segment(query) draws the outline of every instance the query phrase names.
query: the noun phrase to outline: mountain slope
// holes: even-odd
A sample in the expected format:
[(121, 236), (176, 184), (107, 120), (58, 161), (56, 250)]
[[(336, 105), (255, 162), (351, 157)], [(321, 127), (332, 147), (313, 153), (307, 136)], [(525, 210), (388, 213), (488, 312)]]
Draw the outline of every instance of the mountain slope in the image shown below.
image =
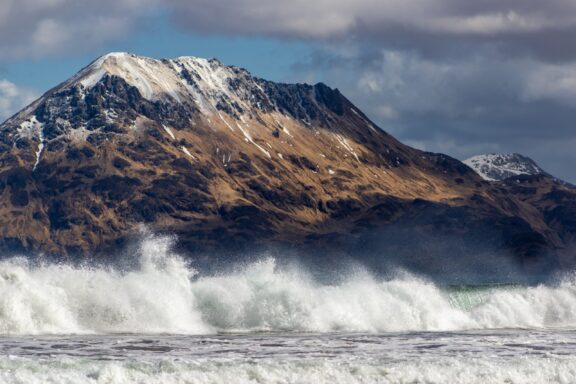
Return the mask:
[(377, 127), (338, 91), (323, 85), (279, 84), (256, 78), (243, 69), (226, 66), (217, 61), (186, 57), (170, 60), (156, 60), (117, 52), (100, 58), (0, 126), (0, 211), (6, 224), (1, 227), (2, 248), (59, 255), (113, 254), (145, 225), (154, 231), (178, 234), (182, 250), (195, 254), (217, 249), (244, 249), (272, 244), (295, 245), (312, 253), (369, 251), (380, 260), (385, 253), (408, 254), (412, 259), (430, 253), (437, 247), (436, 235), (458, 239), (461, 254), (493, 253), (503, 248), (525, 261), (527, 257), (548, 257), (548, 252), (563, 246), (556, 229), (551, 229), (539, 207), (521, 200), (499, 187), (486, 183), (467, 166), (447, 156), (422, 152), (405, 146)]

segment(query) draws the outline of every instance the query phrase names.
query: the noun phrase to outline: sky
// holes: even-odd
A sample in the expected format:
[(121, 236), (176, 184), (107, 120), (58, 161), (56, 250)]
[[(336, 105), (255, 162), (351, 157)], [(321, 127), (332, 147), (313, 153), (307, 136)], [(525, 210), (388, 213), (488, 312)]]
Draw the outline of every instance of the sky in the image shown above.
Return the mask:
[(483, 153), (517, 152), (533, 158), (549, 173), (571, 182), (576, 182), (576, 8), (576, 1), (570, 0), (240, 0), (0, 0), (0, 120), (7, 118), (50, 88), (65, 80), (100, 55), (113, 51), (124, 51), (157, 58), (184, 56), (215, 57), (227, 64), (244, 67), (257, 76), (280, 82), (323, 82), (341, 91), (383, 129), (408, 144), (425, 150), (444, 153), (460, 159)]

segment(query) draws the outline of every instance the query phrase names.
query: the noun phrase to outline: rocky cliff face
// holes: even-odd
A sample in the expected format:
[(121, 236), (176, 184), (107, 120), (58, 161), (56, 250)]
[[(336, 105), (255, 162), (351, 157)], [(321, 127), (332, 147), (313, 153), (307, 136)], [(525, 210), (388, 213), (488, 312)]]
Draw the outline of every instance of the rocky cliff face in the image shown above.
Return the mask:
[[(566, 244), (559, 233), (573, 230), (551, 225), (539, 204), (514, 194), (514, 189), (486, 182), (467, 166), (445, 155), (422, 152), (403, 145), (375, 125), (339, 92), (322, 84), (278, 84), (253, 77), (247, 71), (211, 60), (187, 57), (170, 60), (157, 60), (121, 53), (104, 56), (0, 126), (0, 211), (3, 218), (0, 234), (3, 249), (59, 255), (99, 255), (122, 246), (143, 224), (154, 231), (178, 234), (181, 249), (192, 254), (279, 244), (321, 253), (333, 252), (370, 253), (378, 263), (390, 255), (410, 254), (407, 260), (434, 252), (439, 247), (438, 235), (458, 240), (453, 252), (469, 253), (470, 246), (485, 253), (503, 249), (520, 260), (546, 260)], [(573, 194), (573, 189), (551, 183), (546, 193)]]

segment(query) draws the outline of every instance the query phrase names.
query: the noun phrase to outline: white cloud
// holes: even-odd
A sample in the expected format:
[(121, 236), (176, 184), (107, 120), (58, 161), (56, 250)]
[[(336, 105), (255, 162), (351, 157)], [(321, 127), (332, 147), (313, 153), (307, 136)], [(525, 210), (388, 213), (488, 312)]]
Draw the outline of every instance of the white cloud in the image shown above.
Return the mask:
[(31, 38), (33, 46), (43, 47), (43, 51), (58, 47), (64, 43), (68, 37), (68, 34), (63, 25), (52, 19), (46, 19), (39, 22)]
[(576, 57), (576, 48), (571, 47), (576, 25), (576, 2), (572, 0), (503, 0), (499, 1), (425, 0), (233, 0), (1, 0), (0, 5), (0, 60), (27, 57), (36, 57), (68, 51), (85, 51), (101, 44), (122, 39), (132, 32), (146, 16), (172, 15), (180, 25), (192, 31), (229, 34), (277, 36), (301, 39), (372, 41), (422, 51), (449, 46), (464, 38), (471, 43), (494, 42), (534, 51), (542, 55)]
[(9, 81), (4, 79), (0, 79), (0, 121), (3, 121), (8, 118), (33, 101), (38, 96), (36, 92), (32, 90), (20, 87)]
[(68, 52), (89, 52), (95, 48), (108, 42), (120, 40), (124, 38), (137, 27), (139, 21), (156, 10), (156, 4), (161, 0), (100, 0), (96, 1), (86, 0), (1, 0), (0, 5), (0, 60), (9, 60), (27, 58), (31, 57), (36, 58)]
[(571, 64), (551, 65), (542, 65), (528, 75), (528, 77), (523, 94), (523, 99), (527, 101), (550, 100), (571, 106), (576, 108), (576, 64)]
[(532, 32), (576, 26), (576, 3), (571, 0), (523, 0), (482, 1), (465, 2), (458, 0), (306, 0), (283, 1), (279, 0), (164, 0), (165, 4), (175, 9), (181, 23), (193, 29), (217, 32), (248, 33), (259, 33), (275, 35), (316, 38), (339, 37), (352, 34), (368, 36), (373, 34), (394, 37), (401, 33), (413, 34), (418, 33), (488, 35), (501, 35)]
[[(498, 34), (510, 33), (535, 32), (548, 28), (559, 27), (558, 21), (544, 17), (537, 17), (530, 15), (522, 15), (510, 10), (509, 12), (500, 12), (468, 16), (452, 17), (442, 17), (424, 21), (423, 26), (433, 32), (444, 32), (456, 34), (499, 35)], [(563, 21), (568, 25), (574, 24), (575, 20), (571, 18)]]
[(399, 118), (400, 116), (399, 112), (393, 107), (389, 105), (381, 105), (377, 107), (376, 107), (375, 111), (379, 117), (385, 120), (394, 120)]

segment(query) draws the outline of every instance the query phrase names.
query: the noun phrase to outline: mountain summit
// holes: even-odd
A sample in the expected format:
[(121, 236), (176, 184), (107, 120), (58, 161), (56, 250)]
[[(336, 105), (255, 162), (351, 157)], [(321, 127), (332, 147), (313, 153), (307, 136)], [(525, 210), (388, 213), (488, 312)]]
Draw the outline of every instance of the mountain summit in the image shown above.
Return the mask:
[[(280, 84), (253, 77), (248, 71), (212, 60), (189, 57), (159, 60), (122, 53), (114, 53), (101, 57), (0, 126), (0, 210), (5, 224), (0, 228), (1, 246), (7, 250), (61, 255), (112, 255), (125, 246), (143, 223), (153, 231), (177, 234), (182, 252), (208, 255), (213, 250), (239, 250), (280, 245), (322, 255), (341, 253), (371, 255), (378, 265), (390, 261), (383, 253), (401, 264), (452, 252), (463, 255), (493, 254), (504, 248), (522, 260), (549, 260), (548, 253), (562, 247), (572, 230), (563, 225), (552, 229), (537, 202), (526, 202), (506, 190), (507, 186), (494, 187), (461, 162), (444, 155), (424, 152), (403, 145), (376, 125), (337, 90), (322, 84)], [(566, 187), (551, 183), (542, 192), (573, 193)], [(437, 269), (446, 268), (440, 258), (426, 264)], [(439, 242), (438, 235), (450, 240)]]
[(463, 161), (482, 177), (486, 180), (493, 181), (502, 181), (514, 176), (529, 175), (537, 175), (545, 173), (532, 159), (519, 154), (496, 154), (480, 155), (472, 157)]

